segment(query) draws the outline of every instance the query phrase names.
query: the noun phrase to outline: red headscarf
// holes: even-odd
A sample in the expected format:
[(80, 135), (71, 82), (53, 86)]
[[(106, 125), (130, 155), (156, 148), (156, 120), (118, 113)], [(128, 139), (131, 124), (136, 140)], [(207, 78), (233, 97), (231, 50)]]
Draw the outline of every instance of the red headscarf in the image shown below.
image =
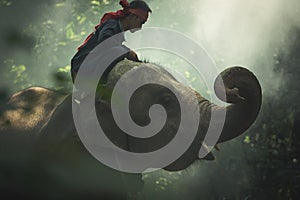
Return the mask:
[[(95, 26), (95, 30), (100, 26), (106, 21), (112, 19), (119, 19), (125, 17), (126, 14), (128, 13), (132, 13), (136, 15), (140, 18), (145, 21), (147, 21), (148, 17), (148, 12), (142, 9), (137, 9), (139, 8), (134, 9), (129, 7), (129, 4), (127, 0), (120, 0), (119, 4), (124, 8), (115, 12), (113, 12), (105, 13), (103, 17), (101, 18), (100, 23)], [(80, 50), (89, 40), (93, 35), (93, 33), (91, 33), (85, 40), (83, 44), (76, 49), (79, 50)]]

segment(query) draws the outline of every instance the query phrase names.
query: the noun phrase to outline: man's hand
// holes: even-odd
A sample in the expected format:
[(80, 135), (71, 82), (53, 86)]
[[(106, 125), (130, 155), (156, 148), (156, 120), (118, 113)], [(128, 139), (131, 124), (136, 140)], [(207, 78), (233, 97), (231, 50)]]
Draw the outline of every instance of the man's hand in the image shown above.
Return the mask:
[(129, 53), (128, 51), (128, 54), (126, 56), (127, 59), (138, 62), (141, 62), (138, 57), (136, 53), (132, 50), (131, 49)]

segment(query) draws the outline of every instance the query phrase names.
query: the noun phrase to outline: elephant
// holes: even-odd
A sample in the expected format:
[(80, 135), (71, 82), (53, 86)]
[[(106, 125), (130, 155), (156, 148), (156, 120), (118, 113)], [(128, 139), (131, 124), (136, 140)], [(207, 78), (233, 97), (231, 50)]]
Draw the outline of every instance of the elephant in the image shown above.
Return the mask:
[(0, 131), (27, 131), (33, 133), (38, 133), (49, 119), (55, 109), (64, 99), (66, 95), (56, 91), (40, 87), (31, 87), (16, 93), (9, 98), (6, 103), (0, 106)]
[[(154, 151), (160, 148), (174, 138), (180, 122), (180, 108), (176, 97), (171, 90), (160, 84), (147, 84), (134, 92), (129, 102), (130, 116), (135, 123), (141, 126), (145, 126), (151, 122), (148, 111), (150, 107), (155, 104), (162, 105), (166, 110), (168, 118), (160, 133), (152, 137), (141, 139), (124, 133), (115, 122), (112, 112), (110, 103), (113, 89), (122, 77), (122, 85), (129, 85), (132, 80), (126, 73), (140, 70), (138, 73), (138, 79), (143, 82), (149, 79), (150, 73), (154, 82), (159, 81), (177, 91), (183, 97), (183, 101), (187, 104), (191, 103), (189, 97), (195, 94), (198, 102), (201, 118), (196, 136), (189, 148), (175, 161), (163, 169), (170, 171), (176, 171), (185, 169), (195, 161), (199, 159), (198, 154), (207, 130), (212, 113), (215, 113), (218, 118), (218, 112), (226, 111), (226, 115), (225, 122), (217, 118), (214, 123), (214, 126), (219, 126), (219, 123), (225, 123), (217, 143), (221, 143), (237, 137), (247, 130), (255, 120), (259, 112), (262, 99), (261, 88), (259, 83), (254, 74), (245, 68), (237, 66), (229, 68), (222, 72), (217, 78), (215, 84), (216, 95), (221, 99), (232, 104), (224, 107), (216, 105), (210, 102), (193, 89), (180, 83), (167, 71), (162, 67), (149, 63), (142, 63), (125, 60), (118, 63), (109, 74), (104, 88), (97, 88), (99, 92), (95, 99), (95, 105), (99, 122), (104, 131), (108, 133), (107, 137), (115, 144), (121, 148), (137, 153)], [(70, 137), (78, 139), (72, 115), (72, 98), (69, 96), (56, 110), (49, 122), (42, 131), (41, 135), (49, 135), (54, 134), (56, 138), (66, 138)], [(221, 95), (222, 82), (225, 87), (226, 97)], [(211, 153), (203, 158), (208, 160), (215, 159)]]
[[(238, 66), (227, 68), (217, 77), (214, 85), (216, 94), (220, 98), (231, 105), (219, 106), (206, 99), (193, 89), (179, 82), (167, 71), (163, 67), (153, 64), (125, 60), (116, 64), (108, 75), (105, 85), (98, 85), (94, 101), (95, 108), (98, 121), (106, 135), (116, 146), (125, 150), (137, 153), (151, 152), (161, 148), (172, 140), (180, 126), (180, 102), (170, 89), (175, 90), (187, 107), (195, 105), (190, 96), (196, 96), (196, 103), (200, 109), (191, 108), (191, 112), (199, 111), (201, 118), (197, 123), (197, 131), (190, 146), (174, 161), (162, 168), (168, 171), (177, 171), (186, 169), (197, 160), (199, 160), (199, 152), (202, 146), (209, 150), (206, 146), (212, 146), (216, 144), (205, 144), (203, 140), (210, 125), (211, 115), (217, 116), (212, 125), (223, 127), (216, 143), (226, 142), (237, 137), (246, 131), (254, 122), (260, 110), (262, 98), (262, 92), (259, 82), (253, 73), (243, 67)], [(65, 158), (74, 164), (78, 161), (86, 166), (89, 170), (96, 162), (83, 146), (79, 138), (73, 118), (72, 105), (78, 104), (71, 95), (60, 94), (44, 88), (33, 87), (14, 95), (9, 102), (13, 102), (18, 96), (28, 103), (21, 106), (22, 118), (11, 119), (7, 113), (12, 112), (8, 110), (2, 112), (0, 123), (3, 131), (3, 126), (16, 126), (16, 129), (22, 129), (31, 130), (39, 139), (38, 148), (50, 155), (57, 151), (59, 155), (54, 153), (59, 161)], [(152, 83), (138, 88), (133, 94), (129, 101), (130, 116), (133, 122), (142, 127), (148, 125), (152, 119), (149, 115), (149, 109), (154, 105), (161, 105), (165, 109), (166, 121), (159, 133), (147, 138), (140, 138), (127, 134), (116, 124), (112, 110), (112, 104), (113, 90), (120, 80), (125, 87), (132, 83), (132, 76), (127, 76), (128, 72), (132, 73), (137, 72), (136, 78), (142, 82), (151, 79)], [(40, 98), (32, 107), (27, 106), (32, 103), (31, 97), (25, 96), (29, 91), (32, 96)], [(213, 160), (214, 156), (209, 151), (208, 154), (202, 159)], [(22, 123), (25, 118), (35, 119), (34, 123)], [(78, 100), (80, 104), (85, 104), (85, 96)], [(224, 120), (219, 114), (226, 110), (226, 116)], [(53, 147), (59, 147), (63, 150), (53, 150)], [(188, 129), (184, 129), (185, 134), (190, 134)], [(26, 114), (26, 109), (30, 111), (30, 116)], [(122, 103), (122, 96), (118, 100)], [(155, 84), (156, 81), (164, 84)], [(42, 153), (37, 157), (43, 157)], [(91, 178), (97, 179), (97, 175)], [(78, 175), (75, 169), (74, 174)], [(38, 112), (41, 108), (43, 112)], [(76, 151), (76, 156), (72, 155)], [(4, 123), (9, 121), (8, 125)]]

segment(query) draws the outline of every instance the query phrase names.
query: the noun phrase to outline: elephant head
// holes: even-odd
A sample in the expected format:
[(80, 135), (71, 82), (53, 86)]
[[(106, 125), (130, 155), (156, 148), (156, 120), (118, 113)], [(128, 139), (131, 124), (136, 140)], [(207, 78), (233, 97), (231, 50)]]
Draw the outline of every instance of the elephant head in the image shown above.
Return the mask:
[[(237, 137), (246, 131), (254, 122), (260, 110), (262, 98), (261, 87), (255, 75), (248, 70), (238, 66), (229, 68), (222, 72), (217, 78), (215, 82), (215, 91), (217, 96), (222, 100), (231, 104), (227, 106), (218, 106), (208, 101), (199, 94), (197, 94), (199, 102), (200, 113), (203, 117), (199, 124), (198, 134), (189, 149), (177, 160), (165, 168), (165, 169), (173, 171), (184, 169), (192, 163), (198, 158), (198, 152), (200, 148), (199, 140), (203, 139), (201, 131), (206, 131), (208, 122), (205, 119), (212, 120), (211, 124), (212, 132), (209, 133), (214, 134), (214, 128), (223, 126), (220, 136), (217, 141), (217, 144), (230, 140)], [(226, 113), (225, 122), (221, 113)], [(215, 144), (207, 143), (208, 147)], [(214, 114), (214, 118), (209, 118)], [(223, 91), (225, 91), (225, 96), (223, 92)]]

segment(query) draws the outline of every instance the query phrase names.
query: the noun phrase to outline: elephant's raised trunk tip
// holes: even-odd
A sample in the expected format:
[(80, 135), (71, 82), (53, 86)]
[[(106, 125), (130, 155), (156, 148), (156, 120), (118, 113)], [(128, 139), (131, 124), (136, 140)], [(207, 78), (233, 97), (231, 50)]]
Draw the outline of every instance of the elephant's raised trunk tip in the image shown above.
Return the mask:
[(229, 103), (239, 103), (240, 101), (247, 100), (247, 101), (252, 100), (257, 100), (261, 101), (261, 88), (259, 82), (256, 77), (252, 72), (245, 68), (239, 66), (235, 66), (226, 69), (217, 77), (215, 83), (214, 88), (217, 96), (222, 100)]
[(223, 142), (229, 140), (238, 136), (244, 132), (250, 127), (257, 117), (261, 106), (262, 98), (262, 94), (261, 87), (257, 78), (252, 72), (245, 68), (238, 66), (234, 66), (236, 67), (231, 67), (223, 71), (217, 78), (214, 85), (216, 94), (220, 99), (224, 101), (233, 104), (226, 108), (226, 117), (224, 127), (218, 142)]

